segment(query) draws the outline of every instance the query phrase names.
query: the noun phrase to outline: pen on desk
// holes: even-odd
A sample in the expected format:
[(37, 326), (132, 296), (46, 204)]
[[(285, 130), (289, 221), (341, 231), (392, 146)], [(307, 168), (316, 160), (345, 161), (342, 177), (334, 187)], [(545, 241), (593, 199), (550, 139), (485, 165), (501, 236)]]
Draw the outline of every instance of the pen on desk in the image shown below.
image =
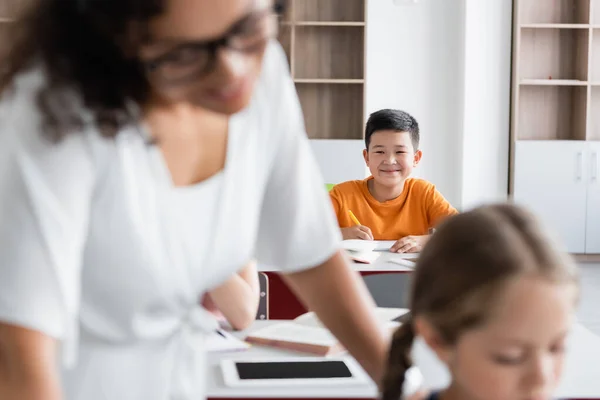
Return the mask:
[(217, 335), (218, 334), (222, 337), (226, 339), (226, 338), (225, 334), (218, 329), (216, 331)]
[(352, 221), (357, 225), (362, 225), (356, 217), (351, 210), (348, 210), (349, 215)]

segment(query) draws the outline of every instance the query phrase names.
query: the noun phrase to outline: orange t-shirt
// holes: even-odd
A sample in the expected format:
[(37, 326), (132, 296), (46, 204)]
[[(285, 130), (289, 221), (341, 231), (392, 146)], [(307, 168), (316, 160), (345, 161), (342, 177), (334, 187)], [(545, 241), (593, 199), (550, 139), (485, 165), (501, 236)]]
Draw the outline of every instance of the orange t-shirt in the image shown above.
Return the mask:
[(397, 240), (408, 235), (424, 235), (429, 233), (429, 229), (434, 227), (446, 217), (458, 213), (436, 188), (433, 184), (421, 179), (410, 178), (406, 180), (402, 193), (397, 198), (382, 203), (375, 199), (369, 191), (367, 183), (372, 177), (363, 180), (348, 181), (337, 185), (330, 191), (330, 195), (340, 228), (350, 227), (355, 225), (351, 219), (348, 210), (352, 211), (361, 224), (370, 228), (375, 240)]

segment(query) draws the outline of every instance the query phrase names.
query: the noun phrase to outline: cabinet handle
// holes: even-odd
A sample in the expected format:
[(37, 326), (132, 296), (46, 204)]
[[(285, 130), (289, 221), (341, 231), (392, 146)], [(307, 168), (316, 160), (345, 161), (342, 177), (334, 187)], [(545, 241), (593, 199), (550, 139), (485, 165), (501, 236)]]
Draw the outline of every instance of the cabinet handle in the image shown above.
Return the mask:
[(583, 170), (583, 151), (582, 153), (581, 151), (577, 153), (577, 173), (576, 177), (577, 181), (581, 181), (582, 180)]
[(591, 179), (593, 182), (597, 180), (598, 166), (597, 153), (595, 152), (592, 153), (591, 162)]

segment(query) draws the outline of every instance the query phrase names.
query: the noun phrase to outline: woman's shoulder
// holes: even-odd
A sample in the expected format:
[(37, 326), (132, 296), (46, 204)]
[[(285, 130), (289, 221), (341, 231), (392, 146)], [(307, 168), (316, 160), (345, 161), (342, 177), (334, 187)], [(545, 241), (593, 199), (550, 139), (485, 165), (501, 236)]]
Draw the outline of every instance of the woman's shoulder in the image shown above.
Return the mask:
[(288, 105), (286, 99), (281, 96), (287, 96), (290, 85), (293, 86), (293, 81), (291, 77), (286, 55), (280, 43), (274, 40), (270, 40), (266, 47), (262, 63), (261, 71), (257, 82), (257, 86), (253, 98), (253, 104), (260, 107), (262, 110), (273, 109), (275, 106), (280, 107)]
[[(59, 146), (63, 142), (85, 142), (88, 147), (90, 144), (103, 146), (107, 141), (100, 133), (93, 121), (91, 114), (83, 105), (82, 100), (75, 91), (65, 90), (63, 95), (49, 103), (42, 105), (43, 92), (48, 86), (48, 79), (42, 65), (34, 65), (17, 74), (12, 82), (0, 92), (0, 141), (17, 139), (20, 143), (39, 142), (47, 143), (48, 147)], [(51, 111), (47, 107), (73, 106), (73, 103), (82, 119), (81, 127), (65, 135), (61, 140), (57, 140), (49, 133), (45, 123), (45, 114)]]
[[(15, 165), (27, 165), (23, 162), (35, 164), (39, 170), (48, 174), (60, 170), (59, 165), (70, 165), (74, 168), (84, 167), (88, 169), (94, 165), (97, 160), (98, 150), (98, 145), (102, 143), (102, 137), (98, 134), (94, 134), (95, 129), (82, 128), (80, 132), (74, 132), (59, 140), (49, 135), (45, 127), (44, 112), (38, 100), (45, 87), (47, 80), (41, 67), (32, 67), (20, 73), (13, 81), (0, 95), (0, 150), (2, 154), (14, 161), (23, 160)], [(57, 108), (61, 104), (55, 104)]]
[(30, 152), (36, 151), (42, 148), (44, 136), (42, 112), (38, 104), (39, 93), (43, 90), (46, 80), (41, 68), (35, 67), (26, 70), (18, 74), (8, 86), (0, 93), (0, 142), (2, 147), (13, 151)]
[(39, 115), (36, 99), (38, 93), (44, 87), (45, 79), (43, 72), (41, 68), (35, 67), (26, 70), (17, 75), (11, 83), (4, 87), (0, 95), (0, 111), (1, 121), (5, 124), (11, 121), (23, 114), (28, 114), (34, 118)]
[(286, 54), (281, 44), (276, 40), (270, 40), (266, 46), (261, 74), (261, 81), (272, 82), (278, 80), (273, 78), (278, 78), (285, 74), (289, 75), (290, 71), (290, 68), (288, 63)]
[(300, 132), (305, 133), (302, 113), (289, 68), (284, 50), (277, 41), (273, 40), (267, 43), (260, 73), (256, 82), (253, 95), (249, 105), (235, 117), (243, 122), (245, 140), (257, 140), (265, 152), (273, 154), (283, 142)]

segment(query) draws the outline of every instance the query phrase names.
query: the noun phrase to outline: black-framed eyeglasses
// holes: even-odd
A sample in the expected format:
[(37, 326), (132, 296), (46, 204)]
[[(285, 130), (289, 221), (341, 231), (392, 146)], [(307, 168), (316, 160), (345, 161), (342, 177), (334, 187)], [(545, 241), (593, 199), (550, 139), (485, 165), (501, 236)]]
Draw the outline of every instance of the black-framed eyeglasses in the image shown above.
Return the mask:
[(208, 41), (182, 43), (172, 50), (153, 59), (141, 61), (150, 79), (162, 85), (173, 86), (184, 84), (208, 74), (213, 70), (216, 64), (218, 49), (225, 48), (246, 53), (251, 53), (260, 49), (268, 40), (277, 36), (278, 32), (278, 16), (283, 10), (280, 2), (276, 2), (274, 6), (251, 14), (231, 27), (222, 37)]

